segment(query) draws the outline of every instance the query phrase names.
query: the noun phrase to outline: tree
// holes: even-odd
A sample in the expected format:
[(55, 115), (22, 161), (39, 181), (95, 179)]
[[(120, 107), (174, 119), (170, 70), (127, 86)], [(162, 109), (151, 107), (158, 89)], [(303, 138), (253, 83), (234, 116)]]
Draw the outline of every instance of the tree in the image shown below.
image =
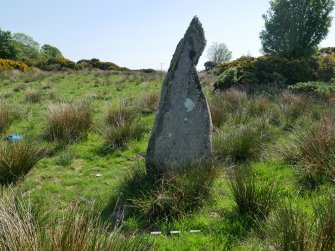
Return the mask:
[(24, 45), (29, 46), (38, 51), (39, 51), (40, 47), (39, 43), (37, 42), (31, 37), (23, 33), (15, 33), (13, 36), (13, 40), (22, 43)]
[(63, 57), (62, 54), (59, 49), (55, 47), (48, 44), (44, 44), (41, 49), (41, 54), (47, 59), (53, 59), (61, 57)]
[(213, 42), (211, 46), (208, 48), (207, 53), (207, 58), (212, 62), (215, 64), (218, 64), (224, 62), (230, 61), (232, 57), (232, 53), (224, 43)]
[(13, 43), (13, 40), (12, 35), (10, 31), (2, 31), (0, 28), (0, 58), (11, 59), (15, 60), (17, 57), (17, 51)]
[(319, 44), (326, 36), (331, 23), (332, 18), (330, 15), (334, 5), (334, 0), (274, 0), (270, 2), (270, 7), (266, 14), (262, 15), (265, 22), (265, 29), (260, 33), (260, 37), (262, 44), (262, 49), (264, 53), (272, 55), (277, 55), (290, 58), (307, 57), (313, 54)]
[(31, 59), (35, 59), (39, 58), (40, 54), (39, 52), (40, 46), (38, 42), (37, 42), (31, 37), (23, 33), (16, 33), (13, 35), (14, 45), (18, 52), (17, 58), (20, 60), (30, 61)]

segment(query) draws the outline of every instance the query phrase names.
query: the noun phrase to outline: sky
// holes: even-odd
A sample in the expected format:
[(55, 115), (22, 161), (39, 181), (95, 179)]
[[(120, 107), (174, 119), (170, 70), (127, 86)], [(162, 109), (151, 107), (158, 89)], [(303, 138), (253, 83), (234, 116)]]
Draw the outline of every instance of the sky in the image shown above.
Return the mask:
[[(0, 0), (1, 5), (0, 26), (1, 30), (9, 30), (13, 33), (22, 32), (30, 36), (42, 45), (50, 44), (60, 49), (65, 57), (73, 61), (95, 58), (133, 69), (151, 68), (167, 70), (178, 42), (183, 36), (193, 16), (197, 15), (204, 26), (207, 45), (198, 65), (198, 69), (202, 69), (204, 64), (207, 60), (206, 49), (214, 42), (225, 43), (232, 52), (234, 59), (244, 55), (260, 56), (261, 43), (258, 36), (264, 25), (262, 17), (269, 7), (269, 0), (155, 0), (59, 0), (55, 1), (47, 0)], [(335, 46), (335, 19), (327, 37), (320, 46)]]

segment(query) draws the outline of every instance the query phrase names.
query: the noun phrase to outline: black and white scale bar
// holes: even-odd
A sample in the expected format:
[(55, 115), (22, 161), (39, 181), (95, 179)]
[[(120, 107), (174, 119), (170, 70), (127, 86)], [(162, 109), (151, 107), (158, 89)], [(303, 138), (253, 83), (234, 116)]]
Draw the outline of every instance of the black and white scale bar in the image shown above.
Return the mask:
[[(156, 231), (150, 232), (151, 235), (159, 235), (163, 234), (170, 235), (175, 234), (179, 234), (183, 231), (178, 231), (178, 230), (176, 231), (166, 231), (168, 232)], [(188, 231), (184, 231), (187, 232), (194, 233), (198, 233), (202, 231), (200, 230), (190, 230)]]

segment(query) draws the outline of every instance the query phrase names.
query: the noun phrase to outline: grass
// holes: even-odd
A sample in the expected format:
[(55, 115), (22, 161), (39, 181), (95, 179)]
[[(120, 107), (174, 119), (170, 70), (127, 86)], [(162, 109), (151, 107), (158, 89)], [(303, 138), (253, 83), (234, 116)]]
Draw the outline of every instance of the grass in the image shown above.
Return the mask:
[(16, 181), (20, 178), (28, 173), (37, 163), (41, 159), (42, 155), (42, 151), (37, 145), (33, 143), (15, 142), (8, 143), (0, 143), (0, 184), (8, 184)]
[(10, 110), (7, 104), (3, 102), (1, 102), (0, 105), (0, 133), (1, 133), (10, 126), (11, 122)]
[(49, 110), (47, 116), (47, 126), (45, 130), (45, 135), (47, 139), (54, 140), (58, 140), (64, 142), (70, 142), (82, 139), (86, 137), (88, 132), (92, 125), (92, 111), (87, 103), (83, 102), (79, 104), (70, 104), (62, 103), (59, 105), (55, 105), (53, 104), (48, 107)]
[(41, 97), (41, 93), (37, 90), (31, 89), (27, 89), (25, 93), (26, 97), (26, 101), (33, 103), (36, 103), (40, 101)]
[(0, 250), (71, 250), (75, 251), (96, 250), (152, 250), (153, 243), (143, 238), (137, 238), (131, 237), (125, 238), (120, 235), (117, 230), (109, 231), (108, 226), (104, 224), (93, 214), (88, 211), (81, 211), (76, 204), (68, 209), (68, 213), (62, 219), (48, 219), (48, 221), (43, 221), (37, 217), (29, 204), (27, 205), (18, 197), (12, 194), (5, 194), (0, 200), (0, 219), (2, 227), (0, 229)]
[(142, 136), (146, 130), (144, 126), (141, 124), (140, 120), (136, 117), (136, 113), (130, 107), (126, 107), (125, 103), (121, 101), (121, 103), (117, 108), (113, 108), (108, 110), (105, 116), (105, 123), (102, 131), (105, 137), (106, 144), (112, 149), (122, 148), (128, 145), (131, 140), (139, 140)]
[(275, 208), (278, 197), (278, 189), (276, 184), (272, 181), (267, 180), (263, 181), (257, 179), (254, 173), (246, 168), (238, 168), (234, 169), (230, 175), (230, 188), (239, 213), (243, 215), (247, 215), (253, 217), (264, 219), (268, 216), (273, 208)]
[(253, 160), (257, 159), (261, 159), (262, 151), (268, 141), (273, 137), (273, 133), (266, 126), (262, 120), (260, 120), (253, 123), (245, 124), (237, 124), (229, 125), (221, 129), (222, 130), (218, 129), (214, 135), (213, 140), (213, 145), (214, 151), (217, 157), (221, 159), (236, 162), (241, 162)]
[(335, 206), (333, 198), (324, 201), (315, 208), (314, 207), (314, 212), (309, 215), (300, 207), (295, 207), (289, 202), (284, 203), (278, 210), (275, 215), (275, 218), (270, 227), (270, 233), (273, 244), (281, 250), (304, 250), (308, 251), (335, 250), (335, 218), (334, 214)]
[[(80, 71), (47, 73), (40, 72), (23, 74), (19, 72), (0, 73), (0, 96), (10, 111), (10, 121), (2, 132), (2, 137), (16, 133), (23, 135), (23, 143), (35, 142), (39, 148), (46, 149), (43, 156), (30, 171), (10, 184), (17, 192), (21, 204), (31, 206), (33, 227), (37, 232), (37, 243), (52, 243), (58, 247), (68, 248), (70, 240), (82, 247), (74, 238), (87, 245), (80, 237), (85, 236), (93, 244), (92, 236), (108, 239), (104, 227), (118, 218), (119, 212), (126, 213), (119, 219), (120, 226), (114, 236), (113, 225), (108, 226), (108, 234), (113, 233), (114, 243), (124, 242), (130, 245), (159, 250), (269, 250), (271, 246), (279, 250), (284, 250), (284, 243), (275, 237), (281, 236), (279, 229), (263, 231), (265, 227), (273, 227), (284, 201), (293, 201), (293, 209), (299, 208), (311, 227), (314, 238), (309, 238), (315, 245), (315, 236), (334, 236), (325, 233), (332, 233), (332, 211), (335, 206), (328, 206), (325, 200), (335, 191), (331, 175), (323, 172), (323, 181), (307, 190), (300, 181), (300, 170), (306, 174), (307, 162), (297, 158), (297, 144), (305, 144), (303, 140), (297, 141), (298, 135), (311, 137), (313, 129), (324, 123), (322, 118), (327, 118), (332, 124), (333, 94), (321, 99), (287, 92), (249, 95), (242, 91), (234, 90), (213, 94), (211, 84), (215, 76), (202, 73), (203, 88), (210, 104), (214, 125), (214, 148), (220, 168), (218, 175), (212, 178), (206, 168), (185, 176), (181, 174), (152, 179), (145, 174), (144, 161), (150, 130), (154, 122), (157, 96), (147, 97), (159, 93), (163, 79), (161, 74), (151, 73), (129, 72)], [(90, 126), (73, 137), (46, 137), (49, 128), (62, 128), (57, 126), (49, 127), (52, 114), (48, 108), (51, 103), (61, 111), (60, 107), (81, 107), (79, 100), (90, 100)], [(237, 169), (245, 167), (252, 169), (251, 178), (237, 184), (240, 188), (235, 199), (231, 186), (228, 163)], [(119, 137), (112, 136), (110, 140), (98, 128), (113, 127), (119, 134), (120, 124), (136, 124), (145, 129), (139, 137), (129, 137), (131, 130), (127, 130)], [(38, 103), (27, 102), (24, 92), (29, 89), (37, 90), (42, 96)], [(328, 148), (316, 147), (317, 136), (309, 145), (310, 152), (303, 153), (306, 157)], [(166, 232), (179, 229), (181, 234), (154, 236), (147, 233), (152, 230)], [(236, 200), (246, 201), (240, 205), (250, 205), (251, 212), (241, 213)], [(293, 158), (289, 158), (277, 149), (289, 148)], [(323, 246), (330, 251), (334, 244), (330, 240)], [(250, 228), (250, 214), (258, 216)], [(325, 135), (331, 135), (331, 130), (317, 129)], [(66, 135), (72, 125), (63, 126)], [(6, 185), (0, 189), (2, 195), (7, 191)], [(120, 138), (122, 143), (112, 144), (116, 138)], [(332, 156), (328, 153), (321, 163), (327, 163), (326, 159)], [(276, 194), (276, 203), (268, 204)], [(40, 219), (41, 212), (51, 212)], [(14, 87), (23, 85), (17, 91), (13, 91)], [(40, 233), (47, 233), (44, 241)], [(201, 232), (190, 233), (193, 228)], [(67, 145), (60, 144), (65, 138)], [(2, 217), (0, 226), (6, 222)], [(278, 186), (271, 186), (273, 180)], [(86, 123), (78, 123), (79, 128)], [(221, 139), (217, 145), (216, 137)], [(212, 181), (204, 186), (206, 180)], [(274, 189), (272, 198), (270, 188)], [(114, 111), (107, 117), (109, 110)], [(55, 242), (51, 237), (54, 233)], [(276, 233), (270, 236), (266, 233)], [(70, 234), (69, 229), (75, 230)], [(24, 233), (17, 232), (24, 237)]]
[(335, 181), (335, 171), (334, 167), (335, 161), (335, 130), (334, 123), (331, 117), (322, 117), (321, 120), (313, 124), (307, 128), (301, 128), (297, 131), (293, 133), (294, 139), (290, 147), (287, 148), (286, 153), (284, 150), (284, 155), (290, 160), (297, 164), (301, 168), (300, 175), (302, 181), (313, 187), (318, 185), (325, 180)]
[[(206, 200), (210, 199), (214, 181), (219, 176), (219, 167), (214, 165), (210, 165), (201, 165), (182, 167), (175, 170), (167, 170), (159, 177), (150, 177), (150, 175), (145, 173), (135, 173), (128, 182), (127, 186), (136, 187), (140, 190), (140, 194), (130, 199), (131, 205), (138, 213), (138, 217), (146, 224), (151, 225), (161, 221), (168, 221), (174, 219), (179, 218), (192, 212), (201, 209)], [(148, 184), (148, 180), (151, 184), (143, 189), (140, 188), (144, 182)]]
[(160, 98), (160, 93), (156, 92), (151, 92), (153, 93), (144, 94), (138, 101), (138, 106), (142, 113), (148, 114), (153, 113), (158, 109)]

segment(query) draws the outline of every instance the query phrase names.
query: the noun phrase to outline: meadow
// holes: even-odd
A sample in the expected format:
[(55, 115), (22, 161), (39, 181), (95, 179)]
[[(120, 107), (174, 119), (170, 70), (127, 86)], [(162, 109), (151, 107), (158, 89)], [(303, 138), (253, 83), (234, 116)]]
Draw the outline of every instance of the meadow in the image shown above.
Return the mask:
[[(213, 84), (218, 77), (205, 72), (200, 72), (199, 77), (210, 107), (213, 124), (213, 167), (192, 167), (196, 170), (169, 176), (165, 185), (158, 185), (146, 176), (144, 159), (148, 141), (158, 105), (161, 86), (164, 78), (164, 72), (79, 70), (81, 71), (48, 72), (39, 71), (22, 73), (18, 71), (0, 72), (0, 131), (1, 139), (18, 132), (24, 138), (19, 142), (0, 142), (0, 223), (0, 250), (335, 250), (335, 202), (334, 198), (335, 166), (335, 96), (331, 93), (320, 95), (297, 93), (286, 89), (262, 90), (249, 93), (241, 88), (232, 88), (214, 92)], [(162, 231), (162, 235), (151, 235), (151, 231)], [(173, 229), (182, 233), (172, 234)]]

